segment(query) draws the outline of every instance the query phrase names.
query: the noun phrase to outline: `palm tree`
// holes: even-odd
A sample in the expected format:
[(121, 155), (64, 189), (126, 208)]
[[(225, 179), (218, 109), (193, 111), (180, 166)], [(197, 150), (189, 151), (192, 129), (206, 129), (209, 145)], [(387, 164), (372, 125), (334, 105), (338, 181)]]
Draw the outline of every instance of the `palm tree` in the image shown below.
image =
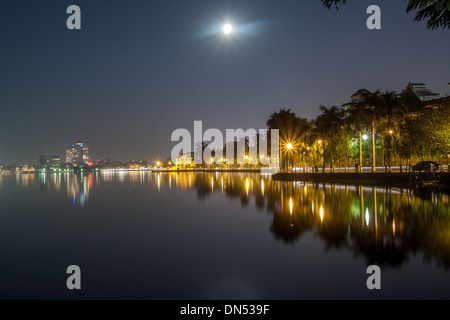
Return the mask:
[[(280, 143), (282, 154), (287, 155), (283, 159), (285, 168), (288, 164), (287, 158), (291, 158), (300, 150), (300, 146), (304, 141), (307, 134), (311, 129), (311, 126), (307, 119), (297, 117), (289, 108), (288, 110), (282, 109), (278, 112), (273, 113), (267, 122), (267, 125), (270, 130), (278, 129), (280, 136)], [(289, 145), (291, 148), (285, 148)]]
[(378, 115), (386, 122), (386, 126), (388, 141), (388, 146), (389, 168), (389, 173), (391, 170), (391, 160), (392, 138), (395, 131), (393, 127), (393, 121), (403, 115), (403, 107), (400, 100), (397, 96), (396, 92), (392, 91), (387, 91), (381, 95), (380, 93), (378, 104)]
[(377, 92), (372, 93), (367, 91), (368, 92), (363, 93), (363, 100), (361, 103), (366, 113), (366, 118), (371, 125), (372, 137), (372, 172), (376, 172), (376, 126), (380, 120), (382, 115), (380, 106), (381, 102), (380, 95), (381, 95), (380, 90), (375, 91)]
[[(285, 151), (284, 153), (288, 156), (287, 150), (283, 150), (283, 146), (291, 142), (294, 136), (296, 117), (295, 113), (291, 112), (291, 109), (282, 109), (278, 112), (274, 112), (271, 116), (267, 122), (267, 125), (270, 133), (271, 130), (279, 130), (279, 134), (281, 150), (279, 151)], [(280, 164), (286, 170), (288, 165), (286, 157), (282, 157)]]
[[(199, 153), (201, 153), (201, 157), (202, 167), (203, 165), (206, 169), (206, 161), (209, 161), (209, 159), (204, 159), (204, 153), (208, 146), (208, 144), (204, 142), (200, 142), (202, 143), (197, 143), (194, 147), (194, 154)], [(196, 164), (197, 163), (200, 163), (200, 159), (195, 159)]]
[(341, 111), (338, 107), (334, 106), (328, 108), (322, 105), (320, 108), (322, 114), (318, 116), (314, 122), (316, 132), (323, 142), (324, 146), (323, 161), (323, 169), (325, 170), (327, 155), (330, 159), (330, 167), (333, 172), (333, 156), (336, 152), (336, 146), (338, 139), (342, 132), (344, 123), (343, 120), (343, 115)]
[(366, 106), (360, 103), (354, 103), (348, 111), (348, 116), (345, 120), (348, 125), (359, 135), (359, 172), (361, 172), (363, 164), (362, 143), (363, 131), (366, 131), (368, 126), (368, 122)]
[(397, 117), (403, 115), (403, 109), (399, 99), (395, 91), (387, 91), (384, 93), (380, 94), (379, 99), (379, 112), (387, 121), (389, 127), (392, 123), (392, 120)]
[(298, 125), (299, 118), (297, 117), (295, 113), (291, 112), (291, 109), (286, 110), (282, 109), (278, 112), (273, 113), (267, 122), (269, 130), (279, 129), (280, 139), (284, 142), (292, 142), (300, 135), (300, 131)]

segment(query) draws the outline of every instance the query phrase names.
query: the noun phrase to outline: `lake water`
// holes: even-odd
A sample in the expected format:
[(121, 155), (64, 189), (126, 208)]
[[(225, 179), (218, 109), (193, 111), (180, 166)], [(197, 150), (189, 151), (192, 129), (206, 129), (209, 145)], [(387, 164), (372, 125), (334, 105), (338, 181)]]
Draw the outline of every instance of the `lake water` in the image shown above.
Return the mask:
[[(433, 193), (422, 194), (406, 189), (284, 182), (273, 182), (270, 177), (256, 174), (216, 173), (103, 172), (84, 175), (54, 174), (0, 176), (0, 299), (261, 299), (265, 300), (332, 299), (450, 299), (450, 228), (449, 195)], [(82, 291), (68, 291), (66, 268), (77, 264), (81, 269)], [(381, 268), (381, 291), (367, 290), (367, 267), (376, 264)]]

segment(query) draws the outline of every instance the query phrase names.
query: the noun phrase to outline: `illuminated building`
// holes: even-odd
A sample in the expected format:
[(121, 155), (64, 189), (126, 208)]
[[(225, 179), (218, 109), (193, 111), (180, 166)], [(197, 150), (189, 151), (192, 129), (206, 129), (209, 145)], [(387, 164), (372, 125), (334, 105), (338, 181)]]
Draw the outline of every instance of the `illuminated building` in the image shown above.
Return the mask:
[(41, 155), (40, 158), (40, 165), (43, 166), (57, 167), (61, 166), (62, 162), (62, 160), (60, 156), (49, 156)]
[(176, 164), (177, 168), (182, 168), (191, 167), (194, 163), (194, 158), (192, 152), (191, 154), (187, 154), (179, 157), (176, 159)]
[(69, 163), (76, 167), (76, 166), (80, 166), (85, 164), (90, 161), (89, 160), (89, 149), (87, 145), (80, 141), (78, 141), (78, 142), (67, 149), (66, 150), (66, 163)]

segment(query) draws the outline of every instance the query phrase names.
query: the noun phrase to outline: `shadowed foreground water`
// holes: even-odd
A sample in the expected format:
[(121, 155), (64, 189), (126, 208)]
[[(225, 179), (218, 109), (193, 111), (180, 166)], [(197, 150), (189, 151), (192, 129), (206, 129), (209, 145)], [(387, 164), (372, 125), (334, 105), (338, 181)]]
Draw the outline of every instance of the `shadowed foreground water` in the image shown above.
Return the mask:
[[(450, 299), (450, 228), (449, 195), (434, 193), (422, 194), (406, 189), (362, 187), (273, 181), (257, 174), (221, 173), (190, 173), (108, 172), (86, 175), (56, 174), (0, 176), (0, 299), (255, 299)], [(75, 292), (66, 289), (66, 268), (71, 265), (79, 265), (82, 272), (82, 290)], [(379, 265), (382, 270), (382, 291), (369, 291), (366, 286), (368, 265)]]

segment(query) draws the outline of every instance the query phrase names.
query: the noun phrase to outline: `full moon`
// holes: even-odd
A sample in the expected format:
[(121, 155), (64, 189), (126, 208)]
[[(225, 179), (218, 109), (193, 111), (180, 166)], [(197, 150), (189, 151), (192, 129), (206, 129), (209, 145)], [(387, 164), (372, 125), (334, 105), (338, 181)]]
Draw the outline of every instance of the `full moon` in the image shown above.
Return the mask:
[(223, 30), (224, 34), (228, 35), (232, 33), (233, 29), (233, 26), (230, 24), (226, 24), (223, 26)]

